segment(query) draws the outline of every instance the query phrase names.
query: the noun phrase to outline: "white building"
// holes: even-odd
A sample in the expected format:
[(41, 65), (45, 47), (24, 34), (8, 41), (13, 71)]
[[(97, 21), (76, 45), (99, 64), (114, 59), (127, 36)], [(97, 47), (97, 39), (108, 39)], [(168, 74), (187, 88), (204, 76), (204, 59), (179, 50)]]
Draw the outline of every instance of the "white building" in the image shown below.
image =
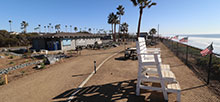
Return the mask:
[(33, 49), (38, 50), (43, 50), (41, 49), (49, 50), (53, 50), (51, 51), (58, 50), (75, 50), (77, 46), (86, 46), (95, 44), (96, 41), (99, 44), (103, 43), (102, 42), (100, 38), (101, 38), (100, 36), (87, 33), (57, 33), (55, 34), (47, 34), (40, 36), (34, 37), (32, 41), (32, 45)]

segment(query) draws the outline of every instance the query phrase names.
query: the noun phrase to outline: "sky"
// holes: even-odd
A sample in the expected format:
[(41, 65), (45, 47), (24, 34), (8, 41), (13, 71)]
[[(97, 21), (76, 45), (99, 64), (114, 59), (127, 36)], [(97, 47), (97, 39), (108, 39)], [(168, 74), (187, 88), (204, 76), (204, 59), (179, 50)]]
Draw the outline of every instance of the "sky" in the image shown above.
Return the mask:
[[(83, 28), (92, 28), (109, 30), (111, 29), (111, 25), (107, 23), (107, 19), (108, 15), (112, 12), (117, 12), (118, 5), (123, 5), (125, 8), (125, 13), (122, 17), (122, 22), (127, 22), (129, 26), (129, 33), (136, 33), (137, 29), (139, 14), (139, 8), (134, 6), (130, 0), (0, 0), (0, 29), (9, 30), (9, 25), (8, 20), (12, 20), (12, 30), (17, 32), (21, 32), (20, 25), (21, 21), (26, 21), (30, 24), (27, 28), (27, 32), (32, 32), (37, 25), (40, 24), (43, 26), (52, 23), (52, 25), (61, 24), (61, 30), (65, 30), (64, 25), (71, 25), (74, 27)], [(220, 0), (152, 0), (158, 4), (149, 9), (145, 7), (142, 17), (141, 32), (148, 32), (152, 28), (157, 28), (159, 23), (159, 30), (160, 34), (220, 34)], [(42, 26), (42, 31), (44, 31)]]

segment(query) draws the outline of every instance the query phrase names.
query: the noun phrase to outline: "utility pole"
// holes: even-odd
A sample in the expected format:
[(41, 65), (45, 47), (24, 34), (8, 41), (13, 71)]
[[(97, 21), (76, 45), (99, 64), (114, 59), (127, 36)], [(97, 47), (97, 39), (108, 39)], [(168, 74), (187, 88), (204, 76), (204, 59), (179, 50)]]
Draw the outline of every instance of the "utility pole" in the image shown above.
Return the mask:
[(158, 37), (160, 33), (159, 32), (159, 23), (158, 26)]

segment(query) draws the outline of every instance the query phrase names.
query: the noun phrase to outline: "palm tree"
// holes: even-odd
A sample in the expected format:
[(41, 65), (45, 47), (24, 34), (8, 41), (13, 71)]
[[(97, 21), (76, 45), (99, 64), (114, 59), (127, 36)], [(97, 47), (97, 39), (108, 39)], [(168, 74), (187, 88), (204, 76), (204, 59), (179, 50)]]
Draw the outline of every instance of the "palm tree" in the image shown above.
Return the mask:
[(9, 22), (10, 30), (10, 32), (12, 32), (12, 28), (11, 25), (12, 21), (11, 20), (7, 21)]
[(152, 28), (149, 32), (149, 33), (151, 37), (151, 41), (153, 41), (153, 34), (154, 36), (157, 32), (155, 28)]
[(41, 26), (42, 25), (38, 24), (39, 32), (40, 34), (41, 30)]
[(120, 29), (122, 33), (127, 33), (128, 31), (128, 27), (129, 25), (125, 22), (121, 24), (121, 28)]
[(57, 24), (56, 26), (55, 24), (56, 33), (60, 32), (60, 30), (61, 24)]
[(119, 16), (119, 34), (120, 32), (121, 20), (121, 16), (125, 15), (124, 14), (124, 7), (121, 5), (119, 5), (117, 9), (118, 10), (116, 14)]
[(69, 26), (65, 25), (65, 29), (67, 33), (67, 27)]
[(127, 34), (128, 30), (128, 26), (129, 26), (125, 21), (124, 24), (123, 22), (120, 28), (120, 29), (123, 34), (123, 42), (125, 38), (125, 34)]
[(154, 5), (156, 5), (156, 3), (151, 1), (152, 0), (148, 1), (150, 0), (131, 0), (134, 5), (135, 6), (139, 6), (140, 11), (139, 12), (139, 19), (138, 23), (137, 36), (138, 38), (140, 36), (140, 32), (141, 20), (143, 12), (143, 9), (147, 7), (150, 8)]
[(48, 33), (50, 33), (50, 26), (48, 24), (47, 29), (48, 27)]
[(74, 27), (74, 31), (77, 32), (78, 28), (76, 27)]
[(55, 27), (51, 26), (51, 31), (53, 34), (53, 28)]
[(46, 26), (44, 26), (45, 31), (45, 35), (47, 33), (46, 28)]
[[(108, 19), (108, 23), (112, 25), (112, 32), (115, 32), (114, 33), (113, 36), (113, 41), (116, 41), (116, 24), (118, 24), (119, 23), (118, 16), (112, 12), (112, 13), (109, 14)], [(114, 26), (114, 31), (113, 31), (113, 24)]]
[(34, 32), (35, 31), (39, 30), (39, 27), (35, 27), (37, 28), (34, 28)]
[(92, 29), (90, 28), (88, 30), (91, 34)]
[(53, 24), (49, 23), (49, 28), (48, 29), (50, 33), (51, 31), (51, 25)]
[(25, 21), (22, 21), (21, 25), (21, 29), (23, 29), (23, 33), (27, 33), (26, 32), (27, 29), (26, 29), (28, 25), (29, 24)]
[(114, 33), (113, 30), (113, 26), (114, 22), (113, 24), (114, 13), (110, 13), (108, 17), (108, 24), (111, 24), (112, 31), (112, 35)]
[(72, 25), (70, 25), (70, 32), (72, 32)]
[(156, 29), (154, 28), (152, 28), (149, 32), (150, 35), (152, 36), (157, 33)]

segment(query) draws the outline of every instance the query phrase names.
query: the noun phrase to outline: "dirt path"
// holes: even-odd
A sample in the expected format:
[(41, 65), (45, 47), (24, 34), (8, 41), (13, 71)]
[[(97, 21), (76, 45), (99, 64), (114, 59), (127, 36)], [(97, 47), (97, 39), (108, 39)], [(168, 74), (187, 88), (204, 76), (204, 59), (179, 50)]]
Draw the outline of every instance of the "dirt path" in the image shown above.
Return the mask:
[[(87, 50), (83, 51), (81, 56), (72, 59), (67, 61), (60, 64), (56, 64), (47, 69), (24, 77), (15, 81), (11, 82), (10, 84), (6, 85), (0, 87), (0, 98), (1, 102), (41, 102), (56, 101), (59, 94), (70, 88), (76, 88), (93, 70), (93, 61), (95, 60), (97, 61), (97, 65), (101, 63), (104, 59), (116, 52), (123, 49), (123, 46), (119, 47), (106, 50)], [(63, 100), (61, 99), (59, 98), (59, 100)]]
[[(116, 51), (118, 51), (122, 48), (114, 48), (114, 49), (99, 51), (88, 51), (82, 52), (83, 55), (81, 56), (61, 64), (55, 65), (51, 68), (44, 71), (33, 74), (13, 82), (0, 88), (0, 100), (4, 102), (44, 102), (53, 101), (57, 102), (63, 101), (69, 98), (71, 94), (75, 92), (80, 83), (92, 72), (93, 68), (93, 60), (96, 59), (99, 63)], [(123, 53), (121, 53), (112, 58), (106, 62), (98, 71), (85, 85), (75, 96), (75, 98), (71, 101), (84, 102), (104, 102), (108, 101), (127, 102), (164, 102), (163, 96), (161, 92), (154, 92), (143, 90), (142, 89), (140, 97), (135, 95), (136, 84), (137, 74), (137, 60), (127, 60), (123, 59)], [(170, 64), (172, 70), (175, 74), (177, 79), (180, 83), (182, 89), (181, 100), (183, 102), (220, 102), (216, 95), (212, 93), (204, 83), (196, 77), (196, 75), (186, 66), (168, 49), (162, 44), (156, 47), (160, 47), (162, 51), (162, 59), (164, 64)], [(169, 102), (172, 102), (176, 100), (175, 94), (169, 94)]]
[[(125, 102), (164, 102), (163, 95), (161, 92), (154, 92), (143, 90), (142, 89), (140, 97), (135, 95), (137, 72), (137, 65), (138, 65), (137, 61), (127, 60), (123, 60), (123, 54), (119, 54), (104, 64), (100, 69), (88, 82), (76, 95), (72, 102), (104, 102), (108, 101)], [(203, 82), (199, 80), (193, 72), (186, 66), (171, 52), (162, 44), (156, 47), (160, 47), (162, 51), (162, 57), (163, 63), (170, 64), (172, 71), (176, 74), (177, 79), (180, 83), (182, 90), (181, 101), (184, 102), (220, 102), (220, 100), (205, 86)], [(68, 97), (68, 95), (75, 91), (75, 88), (72, 88), (60, 94), (60, 98)], [(169, 94), (169, 102), (173, 102), (177, 99), (175, 94)]]

